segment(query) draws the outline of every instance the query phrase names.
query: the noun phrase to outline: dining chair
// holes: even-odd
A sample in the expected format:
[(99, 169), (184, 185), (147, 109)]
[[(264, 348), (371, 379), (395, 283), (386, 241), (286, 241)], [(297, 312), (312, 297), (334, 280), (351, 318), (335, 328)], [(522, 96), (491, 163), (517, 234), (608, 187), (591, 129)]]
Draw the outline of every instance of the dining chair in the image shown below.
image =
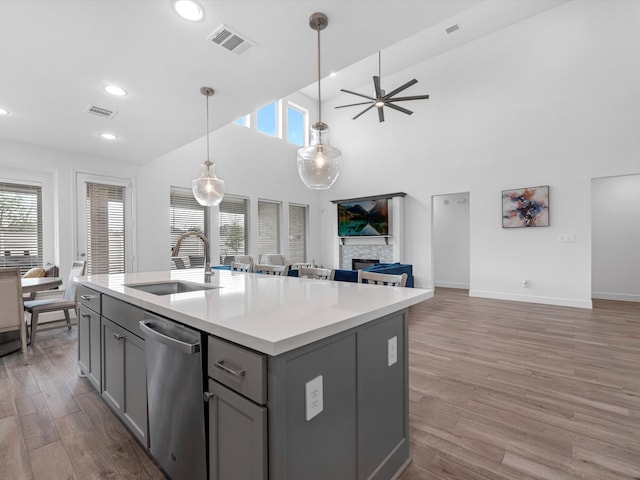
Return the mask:
[(71, 329), (71, 321), (69, 311), (76, 309), (76, 302), (77, 278), (84, 275), (86, 263), (83, 261), (77, 261), (73, 263), (69, 276), (64, 293), (62, 297), (34, 300), (24, 302), (24, 309), (31, 314), (30, 338), (32, 346), (35, 342), (39, 317), (40, 313), (45, 313), (57, 311), (63, 311), (65, 317), (67, 328)]
[(384, 274), (359, 270), (358, 277), (358, 283), (364, 283), (380, 285), (394, 286), (405, 287), (408, 277), (406, 273), (400, 275)]
[(231, 271), (244, 272), (250, 273), (252, 270), (253, 265), (250, 263), (246, 263), (232, 262), (231, 265)]
[(0, 271), (0, 305), (3, 305), (0, 309), (0, 332), (19, 331), (23, 356), (25, 365), (27, 362), (27, 348), (26, 325), (24, 317), (20, 270), (19, 268), (2, 268)]
[[(289, 272), (286, 266), (276, 265), (254, 264), (254, 272), (257, 273), (269, 275), (284, 276)], [(286, 268), (286, 273), (285, 271)]]
[(298, 268), (298, 277), (304, 277), (318, 279), (326, 280), (330, 279), (331, 273), (331, 269), (320, 268), (314, 267), (302, 267), (302, 266)]

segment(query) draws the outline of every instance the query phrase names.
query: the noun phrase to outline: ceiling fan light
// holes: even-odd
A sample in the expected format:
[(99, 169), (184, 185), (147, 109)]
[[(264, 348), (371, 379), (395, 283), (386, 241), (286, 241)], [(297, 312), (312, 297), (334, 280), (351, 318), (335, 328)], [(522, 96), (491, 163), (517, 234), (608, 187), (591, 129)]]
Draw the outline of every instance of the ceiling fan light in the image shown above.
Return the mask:
[(381, 100), (375, 102), (375, 107), (380, 108), (381, 108), (385, 106), (385, 102)]

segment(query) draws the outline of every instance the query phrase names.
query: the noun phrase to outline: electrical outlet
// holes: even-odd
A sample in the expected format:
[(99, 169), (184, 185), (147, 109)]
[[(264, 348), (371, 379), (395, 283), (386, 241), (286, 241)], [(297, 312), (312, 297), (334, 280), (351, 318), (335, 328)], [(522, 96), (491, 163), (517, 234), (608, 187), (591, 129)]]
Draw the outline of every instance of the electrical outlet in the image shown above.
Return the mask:
[(306, 414), (306, 421), (309, 421), (323, 411), (323, 377), (320, 375), (305, 384)]
[(389, 367), (393, 365), (397, 362), (397, 336), (395, 336), (389, 339), (388, 340), (388, 365)]

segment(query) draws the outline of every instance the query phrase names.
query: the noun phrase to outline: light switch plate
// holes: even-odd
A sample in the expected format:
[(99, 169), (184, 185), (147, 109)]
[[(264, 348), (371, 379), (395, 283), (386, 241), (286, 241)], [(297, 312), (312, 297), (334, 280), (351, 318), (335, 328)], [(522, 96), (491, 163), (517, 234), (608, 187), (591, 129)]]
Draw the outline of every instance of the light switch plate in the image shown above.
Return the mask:
[(323, 411), (323, 377), (320, 375), (305, 384), (306, 414), (306, 421), (309, 421)]
[(393, 365), (397, 362), (397, 336), (395, 336), (389, 339), (388, 340), (388, 365), (389, 367)]

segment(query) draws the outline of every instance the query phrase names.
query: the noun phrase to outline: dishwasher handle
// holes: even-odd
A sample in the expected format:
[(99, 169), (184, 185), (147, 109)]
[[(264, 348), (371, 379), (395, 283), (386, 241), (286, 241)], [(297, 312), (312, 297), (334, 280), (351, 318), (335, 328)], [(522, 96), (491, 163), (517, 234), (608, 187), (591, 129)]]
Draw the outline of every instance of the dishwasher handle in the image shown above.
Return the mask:
[(164, 344), (173, 349), (189, 355), (195, 354), (200, 352), (200, 342), (192, 343), (185, 342), (164, 334), (153, 328), (153, 323), (149, 321), (144, 320), (139, 322), (140, 329), (144, 332), (145, 336), (149, 339), (155, 340)]

